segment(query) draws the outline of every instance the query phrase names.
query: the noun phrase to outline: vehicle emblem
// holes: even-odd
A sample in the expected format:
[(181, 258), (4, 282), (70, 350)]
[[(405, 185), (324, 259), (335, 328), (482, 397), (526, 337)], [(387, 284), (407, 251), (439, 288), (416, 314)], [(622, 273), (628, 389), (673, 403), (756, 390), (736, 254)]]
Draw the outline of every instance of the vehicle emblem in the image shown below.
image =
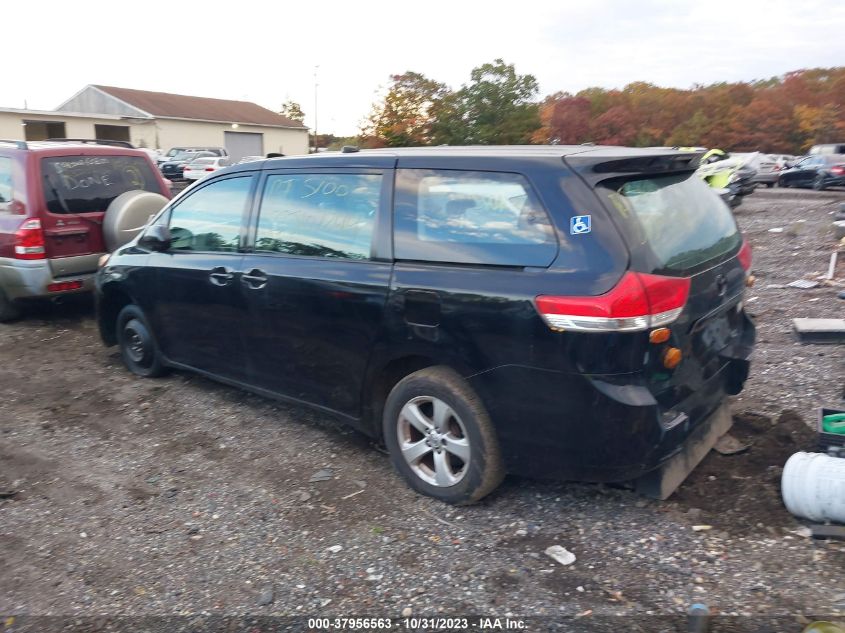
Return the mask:
[(571, 216), (570, 225), (570, 235), (576, 235), (583, 234), (591, 232), (591, 215)]

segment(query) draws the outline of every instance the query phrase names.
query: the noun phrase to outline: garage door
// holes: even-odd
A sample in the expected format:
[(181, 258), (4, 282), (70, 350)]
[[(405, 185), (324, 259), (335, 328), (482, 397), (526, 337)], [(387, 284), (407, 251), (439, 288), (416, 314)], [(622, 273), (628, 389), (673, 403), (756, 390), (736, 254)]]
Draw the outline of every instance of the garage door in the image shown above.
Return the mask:
[(225, 146), (233, 162), (236, 162), (246, 156), (263, 156), (263, 135), (259, 133), (229, 132), (224, 132), (224, 138)]

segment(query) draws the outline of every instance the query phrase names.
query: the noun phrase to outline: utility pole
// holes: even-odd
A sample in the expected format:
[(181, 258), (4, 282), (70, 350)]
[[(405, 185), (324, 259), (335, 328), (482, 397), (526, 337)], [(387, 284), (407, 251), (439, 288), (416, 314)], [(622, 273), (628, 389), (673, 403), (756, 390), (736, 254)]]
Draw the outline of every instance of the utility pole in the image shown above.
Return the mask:
[(316, 154), (318, 151), (318, 80), (318, 76), (317, 76), (319, 65), (315, 65), (314, 68), (314, 135), (314, 150)]

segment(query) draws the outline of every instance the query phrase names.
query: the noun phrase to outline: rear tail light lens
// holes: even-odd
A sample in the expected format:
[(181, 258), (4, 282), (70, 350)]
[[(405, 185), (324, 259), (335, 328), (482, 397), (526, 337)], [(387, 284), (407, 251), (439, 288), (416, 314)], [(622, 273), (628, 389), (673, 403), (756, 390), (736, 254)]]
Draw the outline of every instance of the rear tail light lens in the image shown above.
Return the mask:
[(752, 252), (749, 243), (744, 239), (742, 245), (737, 255), (739, 262), (745, 271), (748, 272), (750, 271), (752, 264)]
[(45, 249), (45, 242), (40, 220), (38, 219), (30, 219), (23, 222), (15, 233), (15, 245), (14, 250), (16, 259), (31, 260), (42, 259), (46, 258)]
[(831, 168), (831, 173), (838, 175), (843, 175), (841, 174), (845, 173), (845, 168), (844, 168), (840, 166), (835, 166)]
[(210, 172), (214, 171), (214, 168), (212, 167), (206, 167), (205, 170), (206, 172)]
[(536, 298), (537, 310), (552, 330), (563, 331), (596, 332), (634, 332), (665, 325), (677, 319), (686, 304), (690, 287), (690, 279), (659, 276), (628, 271), (612, 290), (602, 295), (586, 297), (552, 296), (543, 295)]

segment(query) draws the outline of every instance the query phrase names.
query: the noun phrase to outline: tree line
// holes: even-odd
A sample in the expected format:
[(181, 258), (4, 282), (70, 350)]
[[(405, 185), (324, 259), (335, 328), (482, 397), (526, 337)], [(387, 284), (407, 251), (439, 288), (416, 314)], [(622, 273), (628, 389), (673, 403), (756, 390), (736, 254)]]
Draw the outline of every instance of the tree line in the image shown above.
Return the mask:
[(352, 143), (365, 147), (394, 147), (428, 145), (505, 144), (574, 144), (589, 143), (640, 146), (705, 146), (737, 151), (801, 154), (814, 144), (845, 141), (845, 67), (806, 69), (763, 80), (695, 86), (690, 89), (665, 88), (642, 82), (631, 83), (620, 89), (588, 88), (575, 93), (557, 92), (540, 100), (538, 83), (533, 75), (517, 73), (514, 66), (498, 59), (473, 69), (468, 82), (455, 89), (415, 71), (392, 76), (383, 97), (374, 104), (357, 138), (343, 139), (329, 135), (317, 140), (320, 147)]

